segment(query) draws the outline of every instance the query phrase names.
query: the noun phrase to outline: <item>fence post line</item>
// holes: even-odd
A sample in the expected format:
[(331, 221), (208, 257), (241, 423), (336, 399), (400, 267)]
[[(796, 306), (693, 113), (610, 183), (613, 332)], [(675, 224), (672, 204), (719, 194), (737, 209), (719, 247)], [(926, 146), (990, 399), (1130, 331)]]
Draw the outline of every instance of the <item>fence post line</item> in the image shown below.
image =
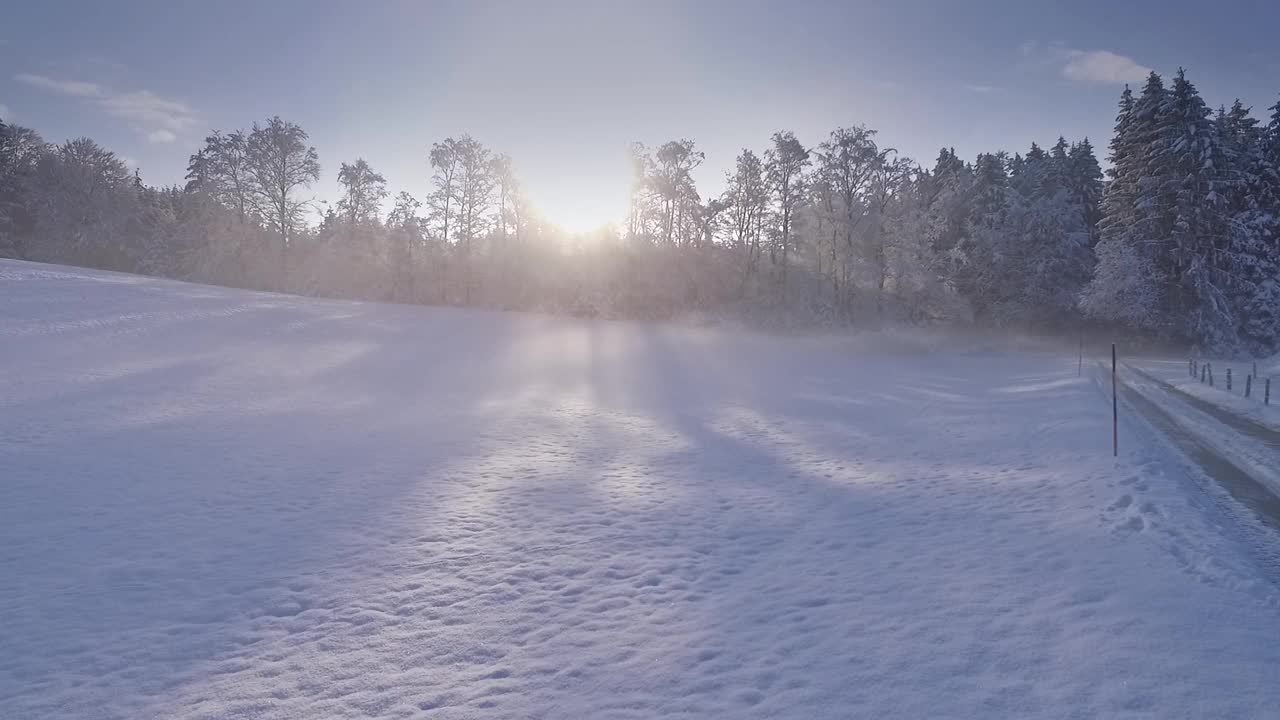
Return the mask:
[(1118, 457), (1118, 407), (1117, 384), (1117, 374), (1116, 345), (1112, 342), (1112, 374), (1113, 396), (1113, 457)]
[(1247, 375), (1246, 379), (1246, 383), (1244, 395), (1245, 398), (1249, 398), (1251, 393), (1251, 389), (1252, 379), (1253, 375)]
[(1232, 369), (1228, 366), (1226, 373), (1226, 390), (1231, 392), (1232, 388)]
[(1264, 396), (1264, 404), (1269, 405), (1271, 390), (1271, 378), (1269, 377), (1265, 379)]

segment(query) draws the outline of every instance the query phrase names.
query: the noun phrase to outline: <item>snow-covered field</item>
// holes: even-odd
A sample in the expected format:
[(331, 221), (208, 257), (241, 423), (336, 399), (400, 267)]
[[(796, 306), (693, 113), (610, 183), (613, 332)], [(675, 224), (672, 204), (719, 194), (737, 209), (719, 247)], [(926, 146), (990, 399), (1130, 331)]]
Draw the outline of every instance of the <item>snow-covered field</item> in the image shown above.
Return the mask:
[(0, 260), (0, 718), (1138, 718), (1275, 717), (1280, 710), (1280, 597), (1256, 551), (1144, 425), (1122, 427), (1122, 457), (1111, 458), (1110, 401), (1093, 371), (1077, 379), (1075, 357), (1033, 352), (853, 339), (784, 338), (525, 315), (306, 300)]

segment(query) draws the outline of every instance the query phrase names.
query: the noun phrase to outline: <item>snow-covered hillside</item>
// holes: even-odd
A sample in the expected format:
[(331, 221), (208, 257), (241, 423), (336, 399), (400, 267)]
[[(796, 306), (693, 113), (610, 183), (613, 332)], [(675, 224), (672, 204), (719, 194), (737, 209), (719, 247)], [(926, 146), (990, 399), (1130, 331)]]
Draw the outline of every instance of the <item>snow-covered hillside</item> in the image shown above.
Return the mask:
[(1267, 571), (1176, 462), (1137, 424), (1122, 429), (1123, 457), (1111, 458), (1110, 401), (1091, 375), (1077, 379), (1075, 358), (975, 348), (878, 346), (878, 341), (781, 338), (537, 316), (307, 300), (33, 264), (0, 261), (0, 718), (11, 718), (1128, 718), (1274, 717), (1280, 705), (1280, 606)]

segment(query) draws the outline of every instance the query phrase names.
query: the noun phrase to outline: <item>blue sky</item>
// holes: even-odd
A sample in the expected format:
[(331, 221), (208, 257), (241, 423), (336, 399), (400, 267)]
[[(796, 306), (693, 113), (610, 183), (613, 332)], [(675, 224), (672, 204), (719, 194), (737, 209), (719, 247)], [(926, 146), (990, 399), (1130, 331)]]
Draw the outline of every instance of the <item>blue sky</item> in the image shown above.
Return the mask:
[(320, 153), (324, 178), (313, 190), (319, 198), (335, 196), (338, 163), (363, 157), (387, 177), (391, 190), (425, 194), (430, 173), (425, 159), (431, 142), (466, 132), (512, 156), (534, 199), (554, 218), (570, 223), (617, 211), (626, 189), (626, 143), (691, 137), (708, 156), (698, 177), (704, 194), (719, 190), (720, 178), (742, 146), (762, 150), (773, 130), (792, 129), (805, 143), (816, 143), (834, 126), (863, 123), (880, 131), (880, 141), (928, 164), (942, 145), (953, 145), (963, 155), (1087, 135), (1105, 148), (1121, 85), (1153, 68), (1167, 76), (1182, 64), (1212, 105), (1240, 97), (1262, 116), (1280, 93), (1280, 47), (1274, 41), (1280, 2), (1017, 2), (1004, 0), (861, 2), (668, 2), (305, 2), (25, 2), (9, 10), (0, 38), (0, 113), (56, 141), (87, 134), (139, 166), (148, 183), (180, 182), (188, 157), (211, 128), (234, 130), (275, 114), (303, 125)]

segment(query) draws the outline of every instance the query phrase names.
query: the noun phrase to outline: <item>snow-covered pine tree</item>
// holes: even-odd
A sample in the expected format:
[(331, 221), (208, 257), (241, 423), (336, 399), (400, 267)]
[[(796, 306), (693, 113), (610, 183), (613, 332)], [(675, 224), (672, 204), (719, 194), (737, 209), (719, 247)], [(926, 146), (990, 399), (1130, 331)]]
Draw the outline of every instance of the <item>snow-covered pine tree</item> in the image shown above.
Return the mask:
[(1022, 163), (1017, 177), (1011, 180), (1002, 211), (979, 229), (982, 237), (990, 247), (987, 285), (992, 297), (993, 317), (1002, 324), (1021, 323), (1060, 324), (1070, 320), (1076, 314), (1077, 296), (1091, 274), (1092, 260), (1083, 205), (1076, 201), (1070, 188), (1068, 143), (1062, 138), (1048, 154), (1034, 145)]
[(1006, 166), (1007, 157), (1003, 152), (979, 154), (974, 164), (967, 205), (969, 213), (961, 245), (965, 260), (956, 277), (958, 288), (970, 301), (975, 312), (980, 317), (989, 313), (1000, 300), (1005, 287), (1001, 254), (1004, 246), (1004, 215), (1010, 201), (1010, 189)]
[(1259, 121), (1251, 115), (1251, 109), (1244, 106), (1239, 98), (1234, 101), (1230, 110), (1225, 112), (1224, 119), (1224, 135), (1223, 140), (1234, 150), (1238, 152), (1257, 146), (1262, 137), (1262, 129), (1258, 127)]
[(1008, 174), (1011, 185), (1021, 188), (1020, 184), (1023, 180), (1026, 163), (1025, 159), (1020, 153), (1016, 152), (1009, 160), (1007, 166)]
[(1093, 276), (1081, 297), (1080, 308), (1087, 316), (1133, 328), (1144, 329), (1156, 327), (1159, 323), (1158, 308), (1161, 290), (1157, 270), (1149, 256), (1138, 247), (1118, 240), (1102, 239), (1095, 248), (1097, 261)]
[[(1136, 246), (1148, 254), (1157, 253), (1159, 244), (1169, 233), (1167, 207), (1161, 208), (1158, 190), (1161, 180), (1157, 177), (1161, 172), (1161, 163), (1156, 146), (1165, 125), (1168, 93), (1160, 76), (1151, 72), (1141, 94), (1134, 103), (1131, 119), (1126, 129), (1129, 160), (1124, 169), (1125, 176), (1115, 178), (1131, 187), (1132, 193), (1127, 221), (1121, 235), (1125, 241)], [(1163, 271), (1167, 265), (1156, 260), (1157, 271)]]
[(1103, 174), (1088, 137), (1077, 143), (1072, 144), (1068, 152), (1069, 163), (1070, 167), (1068, 185), (1072, 200), (1081, 207), (1089, 236), (1089, 247), (1094, 247), (1099, 239), (1098, 225), (1101, 219), (1101, 201), (1103, 190)]
[(1167, 314), (1168, 326), (1182, 337), (1220, 352), (1236, 351), (1240, 345), (1231, 301), (1234, 291), (1234, 273), (1241, 261), (1230, 230), (1228, 199), (1232, 190), (1226, 154), (1210, 117), (1211, 112), (1180, 68), (1161, 111), (1147, 176), (1139, 183), (1138, 206), (1153, 219), (1146, 240), (1154, 244), (1156, 263), (1163, 266), (1170, 281), (1161, 310)]
[(1048, 172), (1046, 178), (1047, 185), (1041, 191), (1046, 195), (1052, 195), (1060, 189), (1068, 187), (1070, 176), (1070, 161), (1068, 155), (1069, 146), (1064, 137), (1060, 136), (1049, 152)]
[(1098, 232), (1100, 241), (1119, 242), (1127, 229), (1132, 225), (1136, 190), (1137, 163), (1140, 155), (1133, 130), (1135, 99), (1127, 84), (1121, 96), (1113, 137), (1109, 145), (1110, 168), (1105, 172), (1108, 179), (1101, 201), (1101, 216)]
[(968, 309), (963, 300), (948, 283), (941, 270), (945, 263), (935, 254), (931, 229), (930, 205), (936, 200), (934, 179), (929, 173), (917, 167), (903, 183), (886, 212), (886, 230), (891, 239), (887, 249), (889, 276), (889, 294), (903, 318), (915, 324), (928, 324), (941, 320), (968, 319)]
[[(1152, 145), (1157, 137), (1166, 94), (1162, 79), (1154, 71), (1149, 76), (1140, 96), (1136, 100), (1127, 86), (1122, 94), (1113, 138), (1110, 144), (1111, 167), (1107, 173), (1110, 180), (1103, 193), (1098, 243), (1095, 249), (1098, 263), (1095, 275), (1082, 294), (1081, 307), (1089, 315), (1098, 319), (1117, 322), (1142, 331), (1168, 334), (1167, 314), (1162, 310), (1166, 268), (1155, 260), (1155, 238), (1166, 234), (1154, 225), (1158, 207), (1140, 196), (1153, 171)], [(1139, 308), (1132, 303), (1148, 303)]]
[(1025, 196), (1029, 196), (1037, 192), (1045, 180), (1044, 174), (1047, 170), (1047, 155), (1034, 141), (1026, 156), (1017, 155), (1009, 162), (1009, 172), (1010, 186)]
[(956, 155), (954, 148), (942, 148), (932, 171), (920, 179), (921, 202), (925, 212), (924, 226), (928, 236), (928, 244), (937, 263), (937, 270), (944, 286), (959, 294), (960, 278), (967, 264), (962, 245), (969, 215), (967, 196), (972, 179), (972, 169)]
[(1232, 243), (1237, 253), (1235, 307), (1239, 333), (1246, 349), (1256, 355), (1269, 355), (1280, 349), (1280, 167), (1280, 103), (1273, 107), (1271, 122), (1264, 132), (1237, 100), (1228, 116), (1225, 126), (1227, 138), (1236, 154), (1234, 165), (1239, 177), (1231, 203), (1231, 223)]

